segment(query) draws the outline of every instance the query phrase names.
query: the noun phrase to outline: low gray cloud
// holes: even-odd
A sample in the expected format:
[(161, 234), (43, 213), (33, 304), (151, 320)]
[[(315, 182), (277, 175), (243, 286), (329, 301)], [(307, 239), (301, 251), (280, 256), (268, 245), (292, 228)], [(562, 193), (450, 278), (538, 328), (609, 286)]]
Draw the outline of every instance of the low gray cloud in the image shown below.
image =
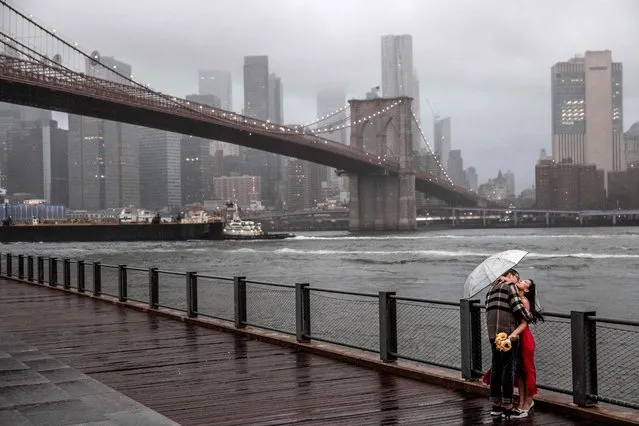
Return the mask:
[(453, 147), (463, 149), (465, 165), (475, 165), (482, 181), (497, 174), (498, 168), (514, 170), (519, 190), (534, 183), (534, 164), (541, 148), (550, 148), (550, 66), (587, 50), (611, 49), (615, 60), (624, 63), (625, 128), (639, 119), (639, 61), (634, 43), (639, 38), (639, 3), (635, 0), (489, 0), (422, 1), (348, 0), (266, 0), (181, 0), (113, 0), (106, 2), (82, 0), (19, 0), (18, 8), (34, 15), (88, 51), (95, 49), (131, 63), (136, 77), (163, 91), (182, 96), (196, 91), (198, 68), (228, 68), (234, 75), (234, 109), (242, 109), (242, 60), (245, 55), (269, 54), (270, 68), (282, 77), (285, 91), (285, 122), (307, 122), (315, 116), (315, 93), (322, 87), (343, 86), (351, 97), (362, 97), (367, 90), (381, 83), (381, 34), (409, 34), (413, 35), (414, 61), (420, 82), (422, 118), (427, 136), (432, 135), (432, 116), (424, 100), (428, 99), (439, 114), (453, 118)]

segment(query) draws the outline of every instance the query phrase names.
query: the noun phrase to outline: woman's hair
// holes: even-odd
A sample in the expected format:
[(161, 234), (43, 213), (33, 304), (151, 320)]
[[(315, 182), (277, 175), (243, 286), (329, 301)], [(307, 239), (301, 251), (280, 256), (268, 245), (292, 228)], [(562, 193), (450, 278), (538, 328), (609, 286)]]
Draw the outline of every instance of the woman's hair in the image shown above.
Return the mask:
[(527, 294), (526, 295), (530, 305), (530, 311), (532, 318), (532, 323), (539, 321), (543, 322), (544, 318), (540, 311), (537, 308), (537, 296), (536, 285), (531, 278)]

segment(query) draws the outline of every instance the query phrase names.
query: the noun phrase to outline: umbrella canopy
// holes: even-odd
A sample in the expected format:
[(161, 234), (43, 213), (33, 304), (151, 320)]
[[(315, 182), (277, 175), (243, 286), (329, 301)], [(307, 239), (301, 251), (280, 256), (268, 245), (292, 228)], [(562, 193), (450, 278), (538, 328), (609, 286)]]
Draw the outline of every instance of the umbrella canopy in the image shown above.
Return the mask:
[(511, 268), (517, 265), (529, 252), (521, 250), (508, 250), (492, 255), (486, 259), (479, 265), (475, 269), (467, 278), (464, 285), (463, 294), (464, 299), (472, 297), (487, 287)]

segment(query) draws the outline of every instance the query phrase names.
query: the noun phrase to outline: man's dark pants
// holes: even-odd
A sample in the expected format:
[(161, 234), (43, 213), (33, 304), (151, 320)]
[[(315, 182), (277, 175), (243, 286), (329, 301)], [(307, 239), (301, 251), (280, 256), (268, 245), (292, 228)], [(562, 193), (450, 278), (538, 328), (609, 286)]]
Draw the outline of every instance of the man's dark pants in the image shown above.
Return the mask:
[(514, 383), (514, 375), (516, 359), (519, 352), (519, 340), (512, 341), (512, 347), (510, 351), (504, 352), (497, 349), (495, 343), (495, 339), (490, 340), (492, 351), (492, 361), (490, 383), (490, 391), (491, 401), (496, 404), (498, 403), (509, 404), (513, 403)]

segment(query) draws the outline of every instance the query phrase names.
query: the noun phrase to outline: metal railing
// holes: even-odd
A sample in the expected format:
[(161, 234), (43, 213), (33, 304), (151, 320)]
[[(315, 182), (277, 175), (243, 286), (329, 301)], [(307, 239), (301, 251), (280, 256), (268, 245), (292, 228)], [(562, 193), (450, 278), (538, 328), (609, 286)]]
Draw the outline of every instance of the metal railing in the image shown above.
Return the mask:
[[(105, 264), (100, 262), (7, 253), (0, 253), (0, 276), (54, 287), (59, 286), (96, 296), (111, 295), (123, 302), (132, 301), (148, 304), (151, 309), (166, 308), (181, 311), (188, 317), (209, 317), (232, 322), (237, 329), (249, 326), (294, 336), (300, 342), (320, 341), (379, 354), (381, 360), (388, 362), (402, 359), (458, 371), (465, 380), (477, 380), (490, 367), (491, 347), (485, 335), (485, 312), (479, 300), (462, 300), (458, 303), (402, 297), (390, 291), (372, 294), (310, 287), (309, 283), (285, 284), (250, 280), (242, 276), (230, 278), (204, 274)], [(601, 402), (639, 410), (639, 395), (636, 391), (639, 380), (639, 322), (598, 317), (595, 312), (573, 311), (569, 314), (544, 313), (546, 321), (532, 327), (536, 343), (537, 384), (539, 388), (570, 395), (577, 406), (586, 407)]]

